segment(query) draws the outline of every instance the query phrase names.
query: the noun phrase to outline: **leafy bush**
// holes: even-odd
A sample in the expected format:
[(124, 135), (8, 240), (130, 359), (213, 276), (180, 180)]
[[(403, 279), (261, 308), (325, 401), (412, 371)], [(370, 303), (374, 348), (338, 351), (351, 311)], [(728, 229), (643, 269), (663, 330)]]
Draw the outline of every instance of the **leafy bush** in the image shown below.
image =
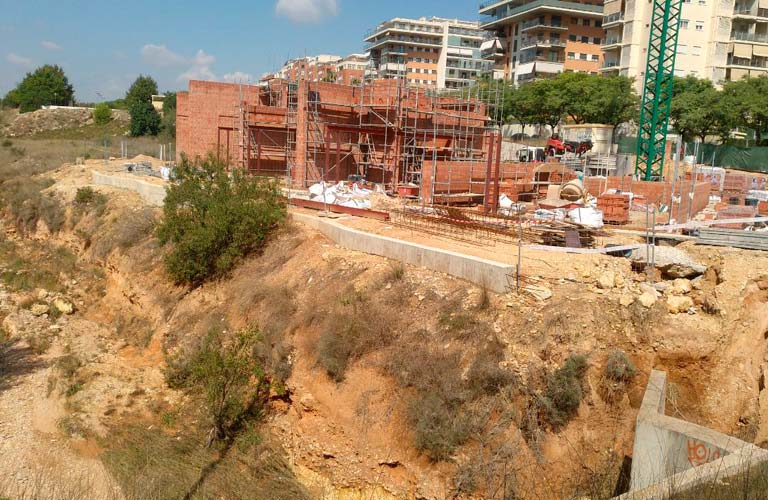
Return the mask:
[(269, 388), (269, 384), (255, 355), (255, 350), (261, 338), (257, 329), (251, 327), (238, 332), (228, 339), (221, 330), (214, 329), (206, 336), (199, 350), (190, 361), (188, 382), (200, 387), (205, 395), (206, 405), (213, 426), (209, 435), (209, 442), (233, 436), (232, 432), (241, 421), (242, 417), (252, 409), (260, 393)]
[(473, 427), (468, 415), (460, 412), (445, 399), (436, 394), (424, 392), (412, 399), (408, 409), (408, 417), (415, 435), (415, 445), (417, 449), (424, 451), (429, 458), (434, 461), (441, 461), (449, 458), (457, 447), (465, 443), (469, 437)]
[(583, 395), (582, 382), (588, 368), (587, 358), (582, 355), (571, 355), (564, 364), (548, 377), (546, 389), (542, 401), (548, 422), (555, 428), (562, 427), (575, 415), (580, 405)]
[(618, 350), (614, 350), (609, 354), (605, 369), (605, 376), (616, 382), (625, 383), (631, 381), (637, 374), (637, 370), (635, 366), (626, 354), (622, 351)]
[(286, 219), (286, 207), (276, 182), (269, 179), (248, 176), (238, 170), (229, 174), (221, 162), (209, 154), (207, 160), (192, 162), (185, 158), (176, 169), (174, 181), (168, 189), (164, 204), (164, 216), (156, 232), (162, 244), (172, 243), (172, 249), (165, 258), (166, 269), (176, 283), (197, 286), (210, 279), (224, 275), (233, 269), (240, 259), (263, 248), (270, 233)]
[(106, 196), (103, 194), (96, 191), (90, 186), (87, 186), (82, 188), (78, 188), (75, 198), (75, 203), (82, 206), (91, 205), (98, 205), (106, 203)]
[(93, 113), (93, 119), (97, 125), (104, 125), (108, 123), (112, 120), (112, 111), (109, 106), (105, 103), (100, 103), (94, 108)]

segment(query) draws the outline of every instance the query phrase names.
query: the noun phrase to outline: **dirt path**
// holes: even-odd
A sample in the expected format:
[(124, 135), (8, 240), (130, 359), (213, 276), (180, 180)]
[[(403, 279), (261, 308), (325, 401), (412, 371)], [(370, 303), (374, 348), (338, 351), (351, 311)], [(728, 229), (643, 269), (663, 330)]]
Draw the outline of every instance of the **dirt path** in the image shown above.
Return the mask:
[[(121, 497), (112, 480), (98, 458), (75, 452), (59, 430), (59, 420), (67, 414), (60, 402), (46, 397), (49, 369), (49, 361), (43, 357), (38, 356), (22, 341), (4, 344), (0, 349), (0, 364), (2, 368), (0, 382), (0, 479), (0, 495), (16, 499), (56, 499), (85, 498), (116, 499)], [(83, 442), (74, 442), (73, 446), (79, 445), (84, 451), (89, 447)]]

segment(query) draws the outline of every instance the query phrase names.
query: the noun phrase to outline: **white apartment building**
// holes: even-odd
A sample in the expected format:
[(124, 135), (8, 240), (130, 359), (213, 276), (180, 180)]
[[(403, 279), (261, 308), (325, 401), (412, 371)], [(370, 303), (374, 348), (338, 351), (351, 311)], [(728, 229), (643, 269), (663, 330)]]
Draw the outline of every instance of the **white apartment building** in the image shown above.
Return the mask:
[[(683, 0), (675, 75), (680, 76), (692, 75), (711, 80), (718, 85), (727, 80), (737, 80), (746, 75), (754, 76), (768, 72), (768, 0)], [(645, 75), (650, 27), (653, 4), (646, 0), (605, 0), (603, 26), (606, 30), (605, 44), (603, 45), (604, 61), (601, 71), (634, 77), (637, 90), (641, 92)]]
[(464, 87), (472, 84), (478, 76), (490, 70), (491, 62), (481, 57), (481, 47), (485, 34), (478, 22), (433, 17), (416, 19), (396, 18), (382, 23), (368, 33), (365, 38), (366, 50), (370, 54), (371, 64), (367, 77), (405, 79), (409, 84), (439, 89)]

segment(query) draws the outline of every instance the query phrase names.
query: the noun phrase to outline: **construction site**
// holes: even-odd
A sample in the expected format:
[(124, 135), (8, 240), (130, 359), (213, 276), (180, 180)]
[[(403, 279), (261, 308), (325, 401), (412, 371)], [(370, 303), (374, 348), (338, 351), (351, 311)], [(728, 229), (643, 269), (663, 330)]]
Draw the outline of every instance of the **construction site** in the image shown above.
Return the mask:
[[(666, 144), (662, 161), (668, 165), (665, 175), (647, 181), (631, 172), (616, 172), (616, 155), (603, 155), (597, 168), (595, 155), (570, 153), (542, 158), (520, 156), (521, 146), (502, 136), (503, 119), (499, 114), (502, 82), (458, 91), (432, 91), (405, 85), (403, 80), (375, 80), (355, 85), (274, 79), (260, 86), (191, 81), (188, 91), (178, 93), (178, 151), (192, 157), (214, 154), (232, 168), (244, 169), (251, 174), (272, 176), (283, 180), (287, 195), (295, 204), (382, 219), (391, 216), (403, 224), (435, 231), (496, 233), (517, 239), (516, 217), (535, 232), (558, 230), (562, 235), (532, 238), (537, 242), (557, 242), (558, 246), (592, 246), (593, 238), (577, 238), (566, 245), (565, 230), (587, 231), (608, 224), (653, 232), (655, 226), (676, 224), (675, 231), (694, 221), (729, 229), (752, 227), (758, 215), (768, 215), (765, 177), (682, 163), (672, 144)], [(370, 196), (374, 191), (390, 195), (389, 209), (372, 206)]]

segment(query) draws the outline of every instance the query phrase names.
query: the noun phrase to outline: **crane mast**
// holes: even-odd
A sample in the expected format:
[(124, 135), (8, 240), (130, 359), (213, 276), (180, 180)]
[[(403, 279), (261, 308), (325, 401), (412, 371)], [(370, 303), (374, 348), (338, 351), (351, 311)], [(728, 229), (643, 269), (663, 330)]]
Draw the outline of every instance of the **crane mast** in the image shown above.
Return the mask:
[(637, 147), (636, 174), (638, 178), (648, 181), (659, 181), (663, 178), (664, 161), (673, 90), (675, 63), (681, 18), (682, 0), (654, 0), (648, 47), (648, 54), (641, 107)]

